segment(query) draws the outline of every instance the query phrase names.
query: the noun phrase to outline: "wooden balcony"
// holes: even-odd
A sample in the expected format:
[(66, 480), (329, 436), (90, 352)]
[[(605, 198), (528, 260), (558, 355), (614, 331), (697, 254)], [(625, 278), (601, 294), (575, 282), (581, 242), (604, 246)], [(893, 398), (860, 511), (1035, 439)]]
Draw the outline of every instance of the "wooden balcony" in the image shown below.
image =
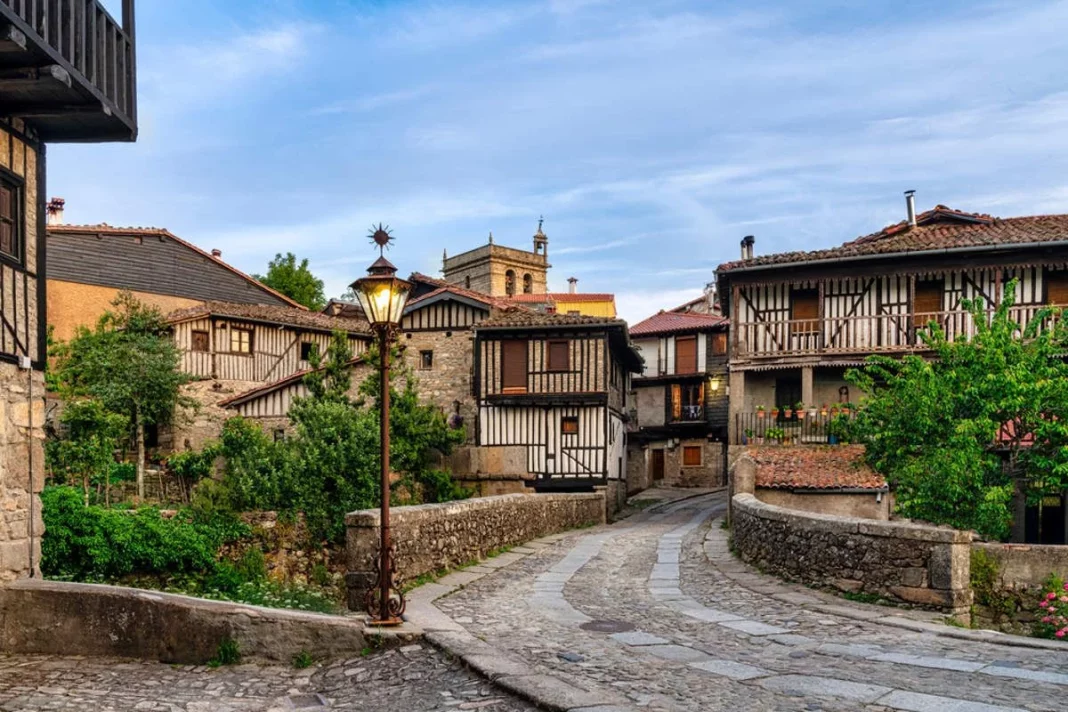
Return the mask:
[(136, 138), (137, 122), (134, 0), (123, 0), (123, 22), (118, 24), (97, 0), (0, 0), (0, 116), (23, 119), (46, 141), (130, 141)]
[[(861, 357), (874, 353), (900, 353), (926, 350), (920, 334), (932, 320), (937, 322), (951, 340), (975, 336), (976, 326), (972, 313), (962, 310), (924, 314), (902, 313), (840, 317), (816, 319), (740, 323), (733, 327), (737, 330), (732, 360), (741, 361), (806, 356), (852, 356)], [(1026, 325), (1043, 306), (1038, 304), (1014, 307), (1011, 316), (1022, 325)]]

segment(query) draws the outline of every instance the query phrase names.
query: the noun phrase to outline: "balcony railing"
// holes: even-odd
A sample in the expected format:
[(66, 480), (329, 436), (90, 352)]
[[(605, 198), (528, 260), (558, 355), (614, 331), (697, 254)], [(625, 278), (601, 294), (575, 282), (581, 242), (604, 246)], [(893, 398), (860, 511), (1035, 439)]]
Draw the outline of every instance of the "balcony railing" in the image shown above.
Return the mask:
[(785, 410), (743, 413), (736, 414), (733, 444), (740, 445), (831, 445), (840, 444), (841, 428), (845, 420), (853, 418), (855, 414), (853, 410), (837, 410), (809, 409), (802, 412)]
[[(30, 119), (63, 113), (75, 114), (95, 111), (112, 120), (110, 127), (115, 133), (114, 138), (132, 138), (136, 132), (137, 98), (133, 0), (123, 0), (123, 23), (118, 23), (97, 0), (0, 0), (0, 29), (7, 23), (25, 40), (27, 53), (33, 56), (32, 64), (15, 64), (32, 70), (52, 65), (70, 75), (70, 81), (53, 73), (52, 77), (69, 84), (76, 82), (87, 105), (80, 106), (58, 99), (56, 92), (48, 93), (45, 103), (28, 91), (25, 106), (16, 110), (14, 116), (23, 113)], [(83, 123), (85, 136), (72, 136), (74, 140), (108, 137), (99, 135), (99, 124)], [(128, 131), (114, 125), (114, 119), (119, 119)], [(13, 66), (9, 60), (3, 66)]]
[(704, 407), (701, 405), (681, 405), (678, 417), (673, 417), (672, 422), (698, 422), (704, 420)]
[[(737, 325), (738, 335), (735, 358), (752, 358), (807, 355), (860, 354), (882, 352), (901, 352), (922, 350), (926, 348), (920, 334), (932, 320), (938, 322), (950, 340), (975, 336), (976, 327), (973, 315), (969, 311), (960, 310), (925, 314), (887, 314), (825, 318), (813, 320), (791, 320), (741, 323)], [(1012, 308), (1011, 315), (1018, 324), (1026, 325), (1043, 306), (1039, 305), (1028, 305)]]

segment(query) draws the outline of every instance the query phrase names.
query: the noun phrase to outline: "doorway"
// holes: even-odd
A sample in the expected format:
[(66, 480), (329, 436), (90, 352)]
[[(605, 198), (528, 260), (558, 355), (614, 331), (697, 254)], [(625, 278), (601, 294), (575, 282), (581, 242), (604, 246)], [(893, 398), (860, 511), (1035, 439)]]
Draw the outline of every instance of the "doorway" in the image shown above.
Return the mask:
[(665, 466), (665, 454), (663, 449), (654, 449), (652, 452), (652, 478), (654, 483), (664, 480)]

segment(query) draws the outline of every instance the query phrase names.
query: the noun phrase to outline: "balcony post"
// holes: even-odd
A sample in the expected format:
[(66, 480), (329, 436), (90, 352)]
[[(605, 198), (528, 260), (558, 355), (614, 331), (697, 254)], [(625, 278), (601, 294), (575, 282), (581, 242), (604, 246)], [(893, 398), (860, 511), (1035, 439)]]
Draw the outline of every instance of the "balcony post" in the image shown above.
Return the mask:
[(130, 46), (130, 55), (127, 63), (128, 79), (129, 85), (126, 95), (129, 105), (128, 107), (122, 107), (124, 111), (129, 111), (130, 117), (136, 126), (137, 120), (137, 89), (136, 32), (135, 9), (135, 0), (123, 0), (122, 15), (123, 28), (129, 40)]
[(816, 405), (814, 393), (814, 367), (810, 366), (804, 366), (801, 370), (801, 388), (802, 394), (801, 398), (804, 404), (811, 406)]

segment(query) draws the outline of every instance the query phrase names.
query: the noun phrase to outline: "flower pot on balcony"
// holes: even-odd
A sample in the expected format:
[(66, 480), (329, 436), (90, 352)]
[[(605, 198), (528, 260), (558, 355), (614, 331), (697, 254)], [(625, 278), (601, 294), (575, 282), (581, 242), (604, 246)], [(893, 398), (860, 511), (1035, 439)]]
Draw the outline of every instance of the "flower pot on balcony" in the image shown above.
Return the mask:
[(783, 411), (784, 417), (787, 419), (791, 419), (793, 415), (793, 410), (789, 408), (785, 408)]

